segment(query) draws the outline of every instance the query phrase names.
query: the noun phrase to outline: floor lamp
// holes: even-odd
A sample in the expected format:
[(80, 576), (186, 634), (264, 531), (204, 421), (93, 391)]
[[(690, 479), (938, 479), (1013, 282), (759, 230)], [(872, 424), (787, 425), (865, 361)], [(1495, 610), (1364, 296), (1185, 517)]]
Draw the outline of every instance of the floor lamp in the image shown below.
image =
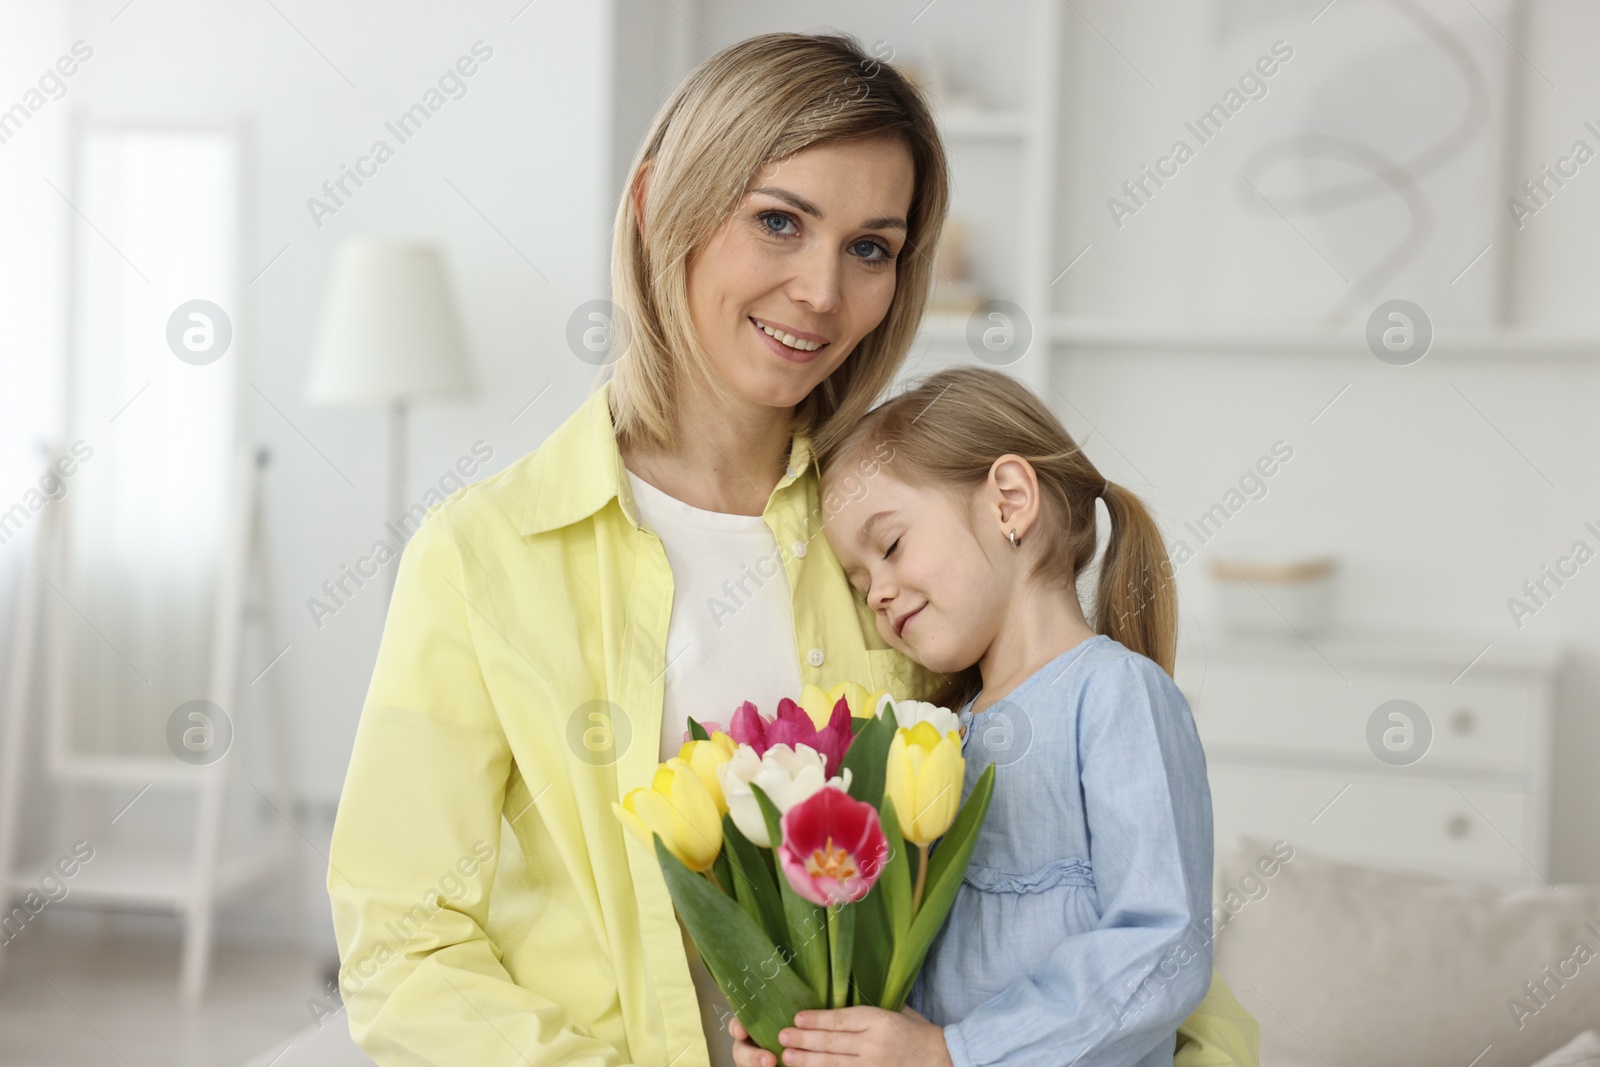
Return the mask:
[[(338, 247), (316, 336), (307, 386), (307, 400), (317, 406), (385, 406), (388, 410), (388, 467), (387, 520), (398, 520), (406, 510), (407, 414), (414, 401), (471, 396), (476, 390), (441, 250), (431, 245), (370, 239), (351, 239)], [(398, 562), (389, 571), (387, 587), (391, 595)]]

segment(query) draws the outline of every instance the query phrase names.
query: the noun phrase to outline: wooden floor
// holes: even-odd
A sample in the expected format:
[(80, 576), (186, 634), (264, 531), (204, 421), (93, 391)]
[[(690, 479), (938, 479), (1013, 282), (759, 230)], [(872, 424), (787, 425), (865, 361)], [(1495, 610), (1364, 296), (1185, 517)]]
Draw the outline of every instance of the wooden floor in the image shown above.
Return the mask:
[[(284, 1048), (289, 1038), (317, 1022), (307, 1000), (323, 998), (329, 955), (303, 947), (219, 945), (214, 955), (205, 999), (196, 1009), (181, 1005), (177, 992), (180, 947), (177, 938), (53, 929), (43, 922), (27, 928), (0, 952), (0, 1062), (7, 1067), (237, 1067)], [(325, 1026), (346, 1026), (342, 1012), (325, 1018)]]

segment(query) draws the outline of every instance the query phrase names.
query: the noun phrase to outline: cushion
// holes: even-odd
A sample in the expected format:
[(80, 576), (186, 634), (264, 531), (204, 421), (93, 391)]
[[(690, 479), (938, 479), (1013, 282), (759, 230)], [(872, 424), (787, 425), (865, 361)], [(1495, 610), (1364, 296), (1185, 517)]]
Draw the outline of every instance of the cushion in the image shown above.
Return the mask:
[(1589, 1030), (1580, 1034), (1565, 1046), (1534, 1064), (1532, 1067), (1600, 1067), (1600, 1031)]
[(1218, 847), (1214, 963), (1238, 999), (1261, 1023), (1261, 1063), (1293, 1067), (1327, 1067), (1328, 1063), (1384, 1067), (1528, 1067), (1600, 1024), (1600, 886), (1539, 887), (1510, 890), (1479, 883), (1375, 868), (1333, 859), (1267, 838), (1238, 835)]

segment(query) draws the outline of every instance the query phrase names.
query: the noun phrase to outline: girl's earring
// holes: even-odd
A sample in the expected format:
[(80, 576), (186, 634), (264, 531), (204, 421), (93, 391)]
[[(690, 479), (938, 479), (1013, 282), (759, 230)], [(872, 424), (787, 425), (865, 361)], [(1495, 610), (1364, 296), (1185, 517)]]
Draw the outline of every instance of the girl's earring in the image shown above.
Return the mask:
[(1020, 543), (1017, 536), (1016, 530), (1013, 528), (1009, 533), (1009, 539), (1014, 547), (1020, 547)]

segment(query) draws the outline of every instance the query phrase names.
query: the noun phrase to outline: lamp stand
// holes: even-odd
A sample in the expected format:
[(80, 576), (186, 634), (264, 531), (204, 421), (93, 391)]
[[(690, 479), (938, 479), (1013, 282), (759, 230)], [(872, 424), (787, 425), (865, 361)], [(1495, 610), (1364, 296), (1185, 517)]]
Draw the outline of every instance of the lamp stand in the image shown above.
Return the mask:
[[(405, 510), (405, 499), (407, 444), (406, 430), (408, 406), (405, 400), (395, 400), (390, 406), (388, 416), (388, 481), (386, 522), (403, 525), (403, 514)], [(399, 565), (399, 555), (388, 570), (386, 603), (391, 600)]]

